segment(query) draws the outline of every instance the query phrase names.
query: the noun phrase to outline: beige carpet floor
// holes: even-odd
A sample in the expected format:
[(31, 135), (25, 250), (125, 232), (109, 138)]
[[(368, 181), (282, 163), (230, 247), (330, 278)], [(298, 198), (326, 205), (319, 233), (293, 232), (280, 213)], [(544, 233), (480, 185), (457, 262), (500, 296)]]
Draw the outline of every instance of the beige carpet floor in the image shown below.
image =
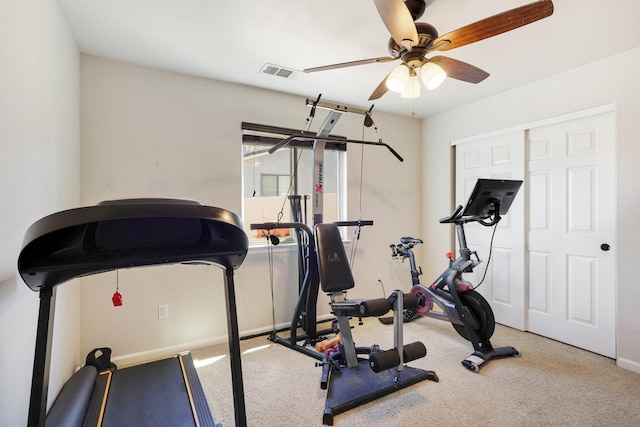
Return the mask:
[[(408, 363), (413, 367), (436, 371), (440, 382), (424, 381), (335, 416), (334, 425), (347, 427), (378, 426), (640, 426), (640, 375), (618, 367), (613, 360), (542, 337), (498, 325), (491, 341), (494, 347), (510, 345), (519, 349), (522, 356), (490, 361), (477, 374), (467, 370), (459, 363), (472, 352), (471, 344), (459, 336), (448, 323), (428, 318), (420, 318), (404, 325), (404, 342), (422, 341), (427, 348), (427, 357)], [(243, 378), (248, 426), (321, 426), (326, 394), (320, 387), (321, 368), (317, 367), (315, 359), (270, 341), (264, 336), (241, 341)], [(200, 365), (198, 372), (216, 423), (227, 427), (235, 425), (227, 343), (191, 352)], [(353, 322), (353, 337), (359, 347), (378, 343), (382, 349), (393, 348), (393, 328), (370, 318), (361, 326)]]

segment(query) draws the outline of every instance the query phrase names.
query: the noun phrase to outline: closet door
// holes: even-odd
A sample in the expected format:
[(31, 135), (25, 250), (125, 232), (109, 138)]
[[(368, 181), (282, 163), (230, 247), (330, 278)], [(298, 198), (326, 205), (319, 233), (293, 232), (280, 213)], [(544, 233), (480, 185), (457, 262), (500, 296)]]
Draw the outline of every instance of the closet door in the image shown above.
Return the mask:
[(529, 331), (610, 357), (616, 357), (615, 322), (616, 263), (615, 220), (616, 216), (615, 153), (615, 128), (614, 113), (610, 112), (537, 128), (530, 129), (528, 140), (528, 209)]
[[(470, 223), (465, 225), (468, 248), (476, 251), (483, 263), (476, 267), (475, 272), (465, 274), (465, 278), (477, 286), (480, 282), (486, 270), (484, 281), (477, 289), (489, 302), (493, 310), (497, 322), (522, 330), (525, 330), (525, 316), (526, 312), (524, 218), (526, 194), (523, 184), (507, 215), (498, 223), (493, 243), (493, 247), (489, 265), (489, 251), (493, 227), (485, 227), (477, 223)], [(456, 204), (465, 205), (478, 178), (507, 179), (524, 179), (525, 149), (525, 131), (518, 131), (511, 133), (477, 140), (456, 145)]]

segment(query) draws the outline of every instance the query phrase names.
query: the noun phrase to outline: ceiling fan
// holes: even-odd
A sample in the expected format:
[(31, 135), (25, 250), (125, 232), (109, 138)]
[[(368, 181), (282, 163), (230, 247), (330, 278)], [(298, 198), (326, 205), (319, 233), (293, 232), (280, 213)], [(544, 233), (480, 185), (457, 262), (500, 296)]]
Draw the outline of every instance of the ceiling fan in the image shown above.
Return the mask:
[(388, 45), (389, 56), (347, 62), (305, 69), (304, 72), (315, 72), (367, 64), (389, 62), (401, 59), (401, 64), (387, 75), (369, 97), (369, 100), (378, 99), (389, 90), (400, 92), (402, 97), (413, 98), (419, 96), (420, 86), (416, 71), (420, 68), (420, 78), (427, 89), (432, 89), (438, 86), (447, 76), (455, 79), (472, 83), (479, 83), (488, 77), (489, 73), (467, 63), (443, 56), (426, 57), (432, 51), (446, 51), (469, 44), (513, 30), (549, 16), (553, 13), (554, 7), (551, 0), (542, 0), (500, 13), (439, 36), (435, 27), (427, 23), (413, 22), (422, 16), (426, 7), (425, 0), (374, 0), (378, 12), (391, 35)]

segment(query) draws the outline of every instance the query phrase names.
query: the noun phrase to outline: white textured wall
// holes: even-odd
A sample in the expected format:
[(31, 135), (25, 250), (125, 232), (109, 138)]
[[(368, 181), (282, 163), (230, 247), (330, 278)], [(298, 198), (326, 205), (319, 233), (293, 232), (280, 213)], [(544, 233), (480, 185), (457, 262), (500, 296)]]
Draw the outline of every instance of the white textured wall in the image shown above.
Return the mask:
[[(15, 267), (24, 231), (30, 224), (48, 213), (109, 198), (153, 196), (192, 198), (240, 212), (240, 122), (244, 120), (300, 128), (308, 111), (302, 98), (147, 69), (84, 56), (80, 75), (78, 52), (54, 0), (0, 3), (0, 149), (0, 376), (4, 385), (0, 391), (0, 425), (24, 425), (27, 413), (38, 299), (18, 278)], [(453, 153), (448, 143), (452, 140), (613, 102), (617, 103), (618, 135), (618, 364), (640, 372), (640, 294), (635, 282), (634, 256), (639, 234), (635, 215), (640, 187), (638, 160), (640, 88), (633, 84), (640, 61), (640, 50), (636, 49), (423, 121), (381, 114), (374, 115), (382, 137), (407, 159), (402, 164), (377, 148), (365, 148), (363, 218), (377, 221), (374, 227), (363, 231), (354, 273), (359, 284), (352, 296), (381, 294), (374, 277), (380, 272), (387, 290), (407, 286), (407, 266), (389, 260), (388, 245), (403, 235), (413, 234), (425, 238), (423, 266), (427, 277), (441, 271), (441, 254), (451, 249), (451, 231), (436, 222), (453, 207)], [(114, 285), (113, 273), (89, 279), (81, 294), (73, 283), (59, 289), (50, 395), (55, 395), (75, 364), (95, 345), (112, 345), (120, 355), (225, 337), (226, 332), (221, 274), (214, 268), (161, 267), (122, 272), (120, 285), (126, 297), (122, 312), (115, 312), (108, 301)], [(261, 330), (271, 324), (270, 292), (265, 252), (252, 252), (237, 274), (240, 328), (245, 331)], [(295, 259), (292, 253), (282, 249), (275, 254), (276, 321), (288, 322), (295, 299)], [(359, 184), (360, 148), (349, 150), (349, 218), (357, 217)], [(360, 120), (344, 117), (335, 132), (354, 138), (362, 137)], [(82, 169), (80, 173), (78, 80), (82, 88)], [(155, 320), (157, 303), (170, 303), (170, 320), (162, 322)], [(364, 139), (376, 139), (369, 129)], [(131, 338), (131, 330), (142, 330)]]
[(424, 263), (425, 273), (432, 276), (442, 270), (442, 265), (433, 263), (440, 255), (453, 246), (450, 229), (438, 223), (438, 218), (445, 216), (455, 203), (452, 199), (453, 187), (453, 150), (449, 145), (451, 141), (612, 103), (617, 105), (617, 241), (617, 278), (617, 299), (618, 365), (640, 372), (640, 312), (636, 309), (640, 301), (640, 288), (636, 283), (636, 263), (637, 243), (640, 238), (640, 226), (636, 214), (640, 199), (640, 169), (636, 166), (640, 155), (639, 135), (640, 87), (637, 83), (637, 71), (640, 66), (640, 49), (634, 49), (623, 53), (481, 101), (423, 120), (423, 186), (426, 190), (423, 199), (424, 220), (423, 228), (435, 243), (427, 246)]
[[(304, 98), (243, 86), (161, 71), (83, 55), (81, 61), (82, 118), (81, 201), (86, 205), (109, 199), (135, 197), (169, 197), (193, 199), (241, 214), (241, 122), (245, 121), (300, 129), (310, 111)], [(147, 352), (156, 349), (174, 350), (178, 346), (225, 338), (227, 332), (222, 273), (216, 268), (174, 266), (121, 271), (119, 282), (125, 301), (122, 307), (114, 308), (109, 298), (115, 289), (115, 272), (83, 279), (81, 351), (88, 351), (97, 346), (111, 346), (115, 357)], [(390, 259), (389, 245), (403, 235), (420, 233), (421, 221), (420, 202), (420, 122), (411, 118), (379, 114), (374, 111), (374, 118), (382, 138), (406, 159), (403, 164), (384, 148), (366, 146), (364, 150), (363, 219), (374, 219), (375, 225), (362, 231), (354, 273), (359, 284), (351, 295), (383, 295), (375, 277), (381, 273), (388, 293), (395, 287), (410, 287), (408, 267)], [(267, 253), (252, 250), (237, 274), (238, 317), (241, 331), (248, 332), (269, 329), (272, 322)], [(274, 268), (277, 323), (290, 322), (297, 296), (297, 264), (294, 252), (279, 250), (275, 255)], [(348, 151), (349, 219), (357, 219), (359, 205), (361, 145), (352, 145)], [(342, 115), (333, 132), (355, 139), (363, 139), (361, 115)], [(157, 320), (157, 305), (169, 303), (169, 319)], [(311, 130), (317, 130), (326, 116), (326, 111), (319, 108)], [(372, 129), (365, 129), (364, 140), (377, 140)], [(320, 300), (320, 312), (327, 312), (326, 300)]]
[[(79, 174), (79, 55), (55, 0), (26, 0), (17, 2), (0, 2), (0, 118), (0, 377), (3, 385), (0, 389), (0, 426), (26, 425), (34, 350), (38, 302), (38, 295), (27, 288), (17, 274), (16, 267), (23, 236), (28, 226), (45, 215), (77, 205)], [(54, 334), (55, 348), (49, 394), (55, 396), (78, 360), (78, 291), (71, 285), (58, 292), (57, 307), (58, 316)]]

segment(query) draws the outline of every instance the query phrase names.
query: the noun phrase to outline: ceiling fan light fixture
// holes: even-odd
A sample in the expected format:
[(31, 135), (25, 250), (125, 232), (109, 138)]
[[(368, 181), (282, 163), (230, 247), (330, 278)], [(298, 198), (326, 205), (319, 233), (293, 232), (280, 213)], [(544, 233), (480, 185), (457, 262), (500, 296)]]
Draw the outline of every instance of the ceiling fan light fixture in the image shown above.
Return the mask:
[(400, 93), (404, 90), (408, 83), (409, 79), (409, 68), (403, 64), (401, 64), (395, 69), (390, 73), (386, 80), (386, 85), (388, 89), (394, 92)]
[(428, 62), (421, 66), (421, 70), (420, 72), (422, 81), (427, 90), (432, 90), (438, 87), (443, 83), (447, 76), (446, 72), (438, 65), (433, 62)]
[(421, 89), (420, 86), (420, 81), (416, 74), (414, 70), (410, 70), (410, 76), (407, 84), (405, 88), (401, 93), (401, 98), (409, 99), (416, 98), (420, 97), (420, 93)]

